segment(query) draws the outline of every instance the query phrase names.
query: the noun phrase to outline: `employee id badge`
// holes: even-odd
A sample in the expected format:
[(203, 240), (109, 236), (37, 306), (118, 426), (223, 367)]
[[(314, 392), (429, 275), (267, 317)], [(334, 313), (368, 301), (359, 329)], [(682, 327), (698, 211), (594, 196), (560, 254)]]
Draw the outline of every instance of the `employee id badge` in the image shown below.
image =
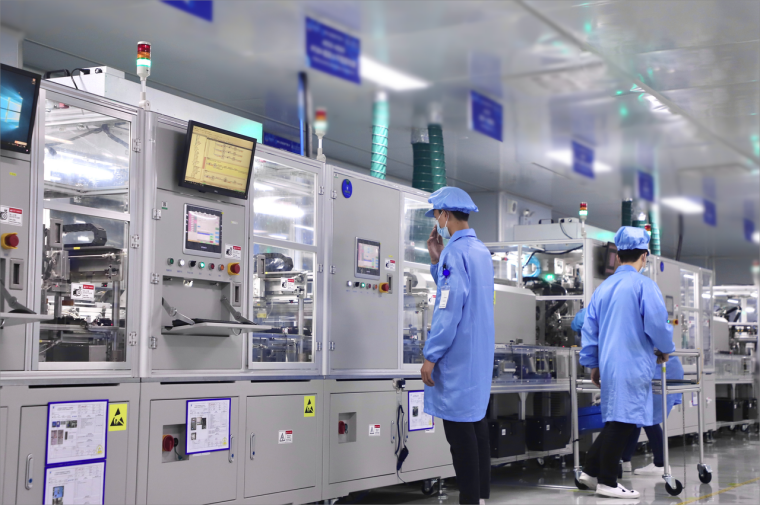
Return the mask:
[(439, 308), (441, 309), (445, 309), (447, 305), (448, 297), (449, 299), (450, 290), (449, 286), (443, 286), (441, 289), (441, 297), (439, 303)]

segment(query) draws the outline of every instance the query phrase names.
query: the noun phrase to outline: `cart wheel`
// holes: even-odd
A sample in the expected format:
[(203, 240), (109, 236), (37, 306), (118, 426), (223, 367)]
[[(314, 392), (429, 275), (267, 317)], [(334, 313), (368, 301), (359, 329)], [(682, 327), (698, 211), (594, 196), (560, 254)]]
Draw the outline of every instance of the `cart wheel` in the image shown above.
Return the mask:
[(435, 491), (435, 484), (433, 480), (424, 480), (421, 487), (421, 491), (424, 495), (429, 496), (433, 495)]
[(579, 482), (577, 478), (575, 478), (575, 483), (576, 487), (580, 490), (589, 490), (589, 489), (586, 485)]
[(676, 486), (677, 487), (673, 488), (666, 482), (665, 486), (667, 491), (671, 496), (675, 496), (679, 495), (682, 491), (683, 490), (683, 486), (681, 482), (677, 480), (676, 481)]
[(545, 465), (546, 463), (544, 458), (543, 458), (540, 457), (535, 460), (537, 465), (542, 468), (546, 466)]
[(706, 484), (711, 482), (712, 478), (712, 473), (705, 470), (701, 470), (699, 473), (699, 478), (701, 482)]

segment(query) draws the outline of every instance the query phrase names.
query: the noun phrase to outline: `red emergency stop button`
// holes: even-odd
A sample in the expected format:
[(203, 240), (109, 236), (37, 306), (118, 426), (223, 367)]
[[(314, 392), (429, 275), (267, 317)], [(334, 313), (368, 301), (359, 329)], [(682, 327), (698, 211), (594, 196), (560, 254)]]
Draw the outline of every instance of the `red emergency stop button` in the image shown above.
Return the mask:
[(0, 239), (0, 243), (3, 249), (17, 249), (20, 242), (19, 238), (17, 233), (7, 233), (2, 235)]
[(229, 264), (228, 265), (228, 273), (231, 275), (239, 275), (240, 271), (241, 271), (240, 264), (238, 263), (231, 263)]
[(387, 293), (390, 291), (390, 287), (389, 283), (381, 283), (379, 286), (379, 291), (382, 293)]

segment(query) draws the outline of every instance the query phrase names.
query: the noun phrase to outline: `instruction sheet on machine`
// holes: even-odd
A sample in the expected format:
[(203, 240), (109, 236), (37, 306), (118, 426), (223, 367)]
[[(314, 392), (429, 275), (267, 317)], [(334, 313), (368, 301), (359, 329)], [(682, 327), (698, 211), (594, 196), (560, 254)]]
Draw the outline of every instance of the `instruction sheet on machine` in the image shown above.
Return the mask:
[(44, 505), (75, 505), (104, 504), (105, 462), (100, 462), (49, 468), (45, 469), (44, 496)]
[(78, 462), (106, 458), (106, 450), (108, 400), (99, 400), (97, 401), (69, 402), (54, 402), (49, 404), (48, 409), (47, 440), (47, 455), (46, 464), (50, 465), (73, 462)]
[(187, 400), (187, 423), (186, 428), (187, 438), (186, 442), (187, 454), (198, 454), (229, 449), (231, 410), (231, 398), (226, 398), (219, 399)]
[(424, 393), (423, 389), (418, 391), (408, 391), (408, 431), (429, 431), (434, 430), (434, 417), (424, 412)]

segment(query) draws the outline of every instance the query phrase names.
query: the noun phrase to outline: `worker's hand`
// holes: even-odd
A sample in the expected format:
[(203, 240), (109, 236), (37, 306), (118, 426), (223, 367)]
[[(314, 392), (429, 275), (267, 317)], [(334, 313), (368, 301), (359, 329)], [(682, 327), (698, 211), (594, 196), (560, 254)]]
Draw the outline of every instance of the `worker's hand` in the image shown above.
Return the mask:
[(591, 372), (591, 379), (592, 383), (598, 387), (601, 387), (600, 382), (600, 369), (598, 368), (593, 368)]
[(669, 354), (665, 353), (659, 353), (657, 358), (657, 364), (660, 364), (667, 363), (669, 359)]
[(431, 264), (436, 264), (439, 262), (440, 256), (444, 247), (442, 237), (438, 233), (435, 225), (427, 241), (427, 246), (431, 259)]
[(432, 379), (432, 373), (435, 366), (435, 363), (425, 360), (421, 369), (421, 374), (422, 380), (425, 385), (432, 387), (436, 385)]

